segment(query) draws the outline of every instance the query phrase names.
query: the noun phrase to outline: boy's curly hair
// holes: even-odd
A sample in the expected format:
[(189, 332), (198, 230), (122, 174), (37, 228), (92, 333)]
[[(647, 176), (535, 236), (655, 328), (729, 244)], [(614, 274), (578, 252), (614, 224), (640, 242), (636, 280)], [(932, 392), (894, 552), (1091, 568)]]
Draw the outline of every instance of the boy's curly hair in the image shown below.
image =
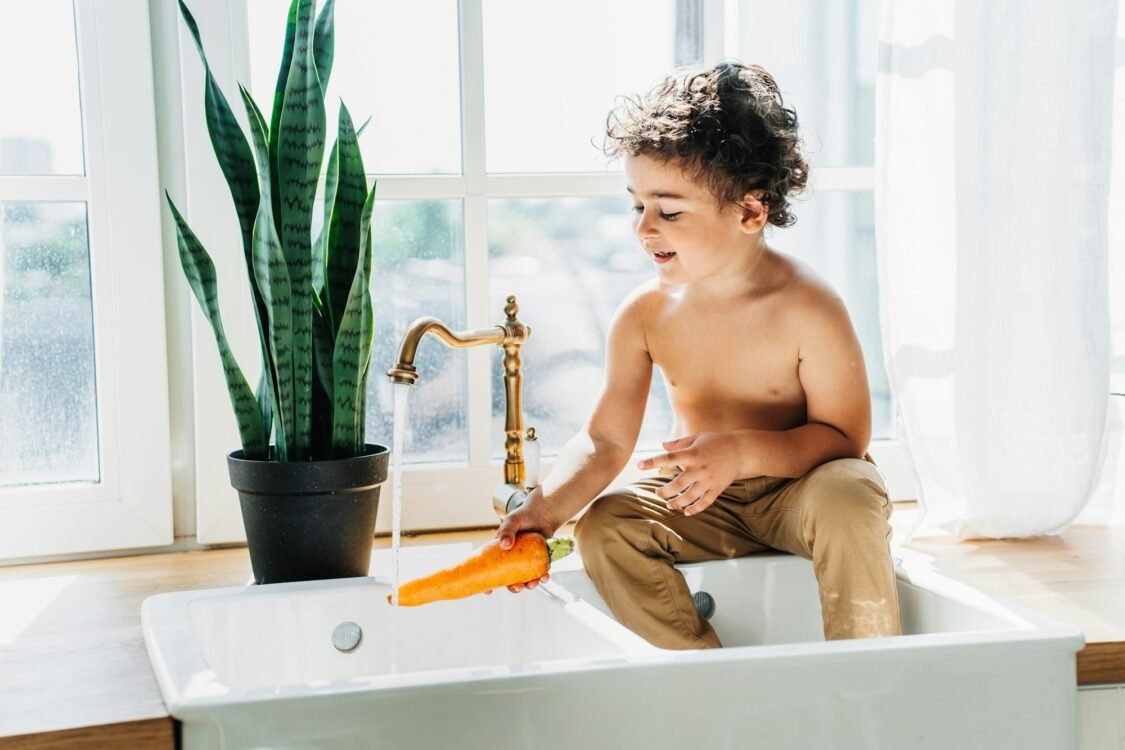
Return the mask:
[(695, 71), (668, 77), (644, 96), (627, 97), (607, 115), (604, 151), (610, 157), (646, 155), (665, 161), (680, 159), (691, 174), (723, 202), (741, 203), (747, 193), (763, 190), (769, 223), (781, 228), (795, 223), (787, 197), (805, 189), (809, 167), (802, 153), (796, 111), (784, 106), (780, 92), (772, 76), (760, 66), (725, 62), (703, 72)]

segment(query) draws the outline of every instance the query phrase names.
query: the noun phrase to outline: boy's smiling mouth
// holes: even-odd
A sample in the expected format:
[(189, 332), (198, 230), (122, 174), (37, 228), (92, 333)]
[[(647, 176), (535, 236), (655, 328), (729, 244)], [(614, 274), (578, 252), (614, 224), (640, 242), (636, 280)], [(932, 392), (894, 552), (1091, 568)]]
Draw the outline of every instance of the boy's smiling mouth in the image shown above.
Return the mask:
[(672, 251), (664, 252), (656, 251), (652, 251), (652, 255), (653, 261), (659, 264), (666, 263), (675, 257), (676, 253)]

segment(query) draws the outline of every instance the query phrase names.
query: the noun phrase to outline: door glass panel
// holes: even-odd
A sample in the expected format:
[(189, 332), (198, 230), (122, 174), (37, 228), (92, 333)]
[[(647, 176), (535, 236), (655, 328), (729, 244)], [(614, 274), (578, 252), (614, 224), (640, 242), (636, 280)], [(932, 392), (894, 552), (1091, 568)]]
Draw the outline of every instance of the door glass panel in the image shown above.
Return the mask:
[(99, 452), (92, 303), (86, 207), (85, 203), (0, 203), (0, 486), (84, 481), (99, 482)]
[[(375, 201), (373, 214), (374, 252), (371, 287), (375, 324), (374, 338), (367, 388), (367, 441), (391, 446), (393, 415), (393, 390), (386, 373), (395, 363), (399, 344), (408, 325), (418, 317), (435, 316), (457, 331), (465, 328), (465, 274), (462, 207), (461, 200), (399, 201)], [(418, 348), (415, 364), (421, 378), (411, 390), (405, 448), (407, 462), (468, 461), (467, 394), (467, 358), (464, 351), (451, 349), (428, 334)]]
[(639, 93), (657, 84), (675, 65), (677, 39), (697, 41), (698, 27), (692, 14), (677, 14), (677, 3), (672, 0), (575, 0), (565, 3), (534, 3), (523, 0), (486, 0), (483, 7), (487, 170), (492, 173), (605, 171), (606, 160), (600, 149), (607, 115), (618, 96)]
[(30, 3), (0, 2), (0, 70), (5, 71), (0, 80), (0, 158), (0, 175), (84, 175), (82, 116), (73, 7), (70, 0), (37, 0)]
[(738, 0), (738, 56), (743, 62), (760, 64), (775, 77), (787, 106), (796, 110), (807, 157), (813, 166), (871, 166), (874, 162), (874, 97), (877, 60), (878, 0), (853, 0), (828, 4), (813, 0), (778, 3), (767, 0)]
[[(523, 401), (525, 426), (535, 427), (545, 456), (553, 454), (584, 425), (600, 393), (604, 377), (605, 339), (614, 311), (631, 290), (654, 276), (652, 266), (631, 232), (630, 200), (623, 198), (501, 199), (489, 201), (490, 253), (490, 308), (501, 321), (506, 295), (515, 294), (520, 308), (520, 319), (532, 328), (532, 334), (523, 348)], [(672, 420), (662, 376), (655, 368), (637, 450), (656, 450), (670, 434)], [(503, 456), (505, 408), (501, 350), (497, 347), (492, 370), (493, 456)]]
[[(357, 130), (368, 117), (372, 119), (359, 141), (366, 171), (372, 174), (460, 174), (461, 166), (458, 17), (456, 0), (427, 0), (423, 2), (392, 2), (388, 0), (337, 0), (335, 8), (335, 57), (326, 95), (328, 150), (336, 138), (340, 98), (344, 100)], [(247, 0), (250, 35), (251, 84), (256, 102), (269, 119), (285, 35), (289, 0)]]

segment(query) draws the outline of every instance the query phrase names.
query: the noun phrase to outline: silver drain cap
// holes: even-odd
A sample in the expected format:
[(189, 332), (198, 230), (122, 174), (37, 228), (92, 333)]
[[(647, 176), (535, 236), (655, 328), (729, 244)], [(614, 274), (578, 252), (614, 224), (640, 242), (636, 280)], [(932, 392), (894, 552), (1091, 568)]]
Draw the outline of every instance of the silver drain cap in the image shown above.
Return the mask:
[(338, 650), (345, 653), (352, 651), (360, 645), (363, 636), (363, 632), (360, 626), (356, 622), (346, 621), (336, 626), (332, 634), (332, 644)]

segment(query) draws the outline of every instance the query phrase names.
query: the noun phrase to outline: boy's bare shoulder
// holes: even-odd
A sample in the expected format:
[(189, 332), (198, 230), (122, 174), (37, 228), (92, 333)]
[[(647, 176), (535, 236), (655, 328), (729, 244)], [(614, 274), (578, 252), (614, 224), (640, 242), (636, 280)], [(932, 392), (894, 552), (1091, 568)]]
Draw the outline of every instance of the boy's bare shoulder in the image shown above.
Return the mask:
[(788, 282), (780, 289), (783, 300), (781, 304), (786, 319), (791, 325), (793, 331), (803, 338), (851, 327), (850, 319), (842, 296), (823, 276), (807, 263), (791, 256), (783, 256), (788, 269)]
[(641, 323), (652, 314), (655, 309), (664, 303), (666, 296), (658, 280), (654, 278), (645, 281), (628, 293), (619, 305), (616, 313), (618, 317)]
[(780, 275), (783, 280), (781, 288), (787, 304), (799, 309), (810, 303), (833, 304), (833, 300), (841, 300), (840, 295), (823, 276), (807, 263), (797, 258), (777, 252), (783, 269)]

